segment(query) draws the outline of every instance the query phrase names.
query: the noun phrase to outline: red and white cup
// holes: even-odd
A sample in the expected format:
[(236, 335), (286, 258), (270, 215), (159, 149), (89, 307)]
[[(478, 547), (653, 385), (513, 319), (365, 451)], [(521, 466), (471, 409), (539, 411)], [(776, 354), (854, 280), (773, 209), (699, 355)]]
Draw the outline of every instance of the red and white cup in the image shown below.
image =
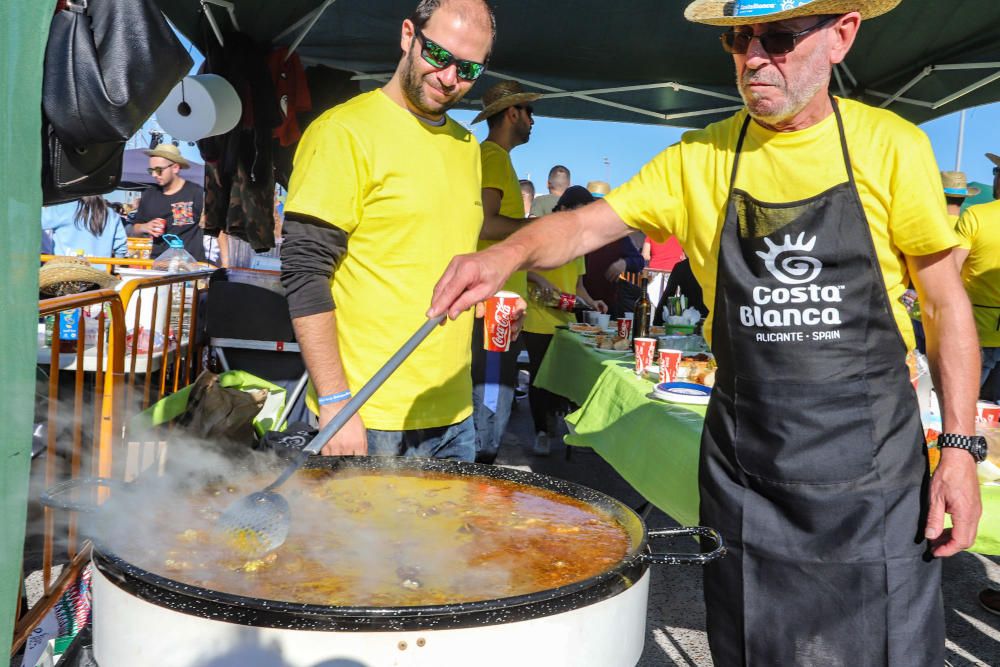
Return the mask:
[(1000, 405), (985, 401), (979, 401), (977, 404), (977, 421), (996, 427), (1000, 425)]
[(659, 361), (660, 383), (673, 382), (677, 380), (678, 369), (680, 361), (683, 355), (682, 351), (674, 349), (659, 349)]
[(484, 350), (494, 352), (505, 352), (509, 350), (512, 334), (512, 327), (513, 313), (520, 295), (512, 292), (502, 291), (485, 300), (484, 327)]
[(640, 338), (634, 339), (635, 357), (635, 373), (641, 377), (645, 374), (647, 368), (653, 364), (655, 357), (657, 340), (652, 338)]
[(632, 320), (625, 318), (619, 318), (616, 320), (617, 328), (617, 334), (620, 338), (629, 339), (631, 335)]

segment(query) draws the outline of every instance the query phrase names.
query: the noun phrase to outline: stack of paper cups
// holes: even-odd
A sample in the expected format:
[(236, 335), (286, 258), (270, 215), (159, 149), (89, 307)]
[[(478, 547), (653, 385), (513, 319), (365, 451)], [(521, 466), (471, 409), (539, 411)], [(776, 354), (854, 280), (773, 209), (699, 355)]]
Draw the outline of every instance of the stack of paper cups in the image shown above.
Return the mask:
[(211, 73), (186, 77), (174, 87), (156, 113), (158, 123), (166, 133), (177, 139), (188, 141), (193, 141), (225, 133), (234, 128), (242, 115), (242, 107), (238, 94), (230, 83), (220, 76)]

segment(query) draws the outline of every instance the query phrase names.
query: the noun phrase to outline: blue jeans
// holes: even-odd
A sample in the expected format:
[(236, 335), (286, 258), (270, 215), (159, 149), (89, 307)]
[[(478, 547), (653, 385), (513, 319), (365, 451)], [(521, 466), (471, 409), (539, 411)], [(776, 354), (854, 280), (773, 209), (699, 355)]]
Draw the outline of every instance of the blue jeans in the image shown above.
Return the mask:
[(986, 382), (990, 374), (996, 366), (1000, 365), (1000, 347), (985, 347), (981, 349), (982, 358), (981, 377), (980, 387), (982, 387)]
[(510, 417), (517, 383), (517, 359), (520, 349), (520, 341), (512, 342), (508, 352), (488, 352), (483, 349), (483, 319), (477, 319), (474, 325), (472, 344), (473, 417), (476, 434), (476, 462), (489, 464), (494, 462)]
[(367, 430), (368, 454), (372, 456), (399, 456), (413, 458), (433, 458), (472, 462), (475, 458), (475, 430), (471, 416), (459, 422), (448, 426), (400, 431)]

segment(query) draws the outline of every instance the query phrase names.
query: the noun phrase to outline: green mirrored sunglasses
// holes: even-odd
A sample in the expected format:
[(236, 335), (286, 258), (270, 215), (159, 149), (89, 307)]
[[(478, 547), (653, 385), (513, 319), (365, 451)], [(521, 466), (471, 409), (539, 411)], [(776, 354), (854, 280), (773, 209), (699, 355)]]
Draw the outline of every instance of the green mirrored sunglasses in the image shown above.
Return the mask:
[(458, 77), (468, 81), (475, 81), (482, 75), (486, 68), (486, 64), (468, 60), (457, 59), (451, 52), (426, 37), (418, 27), (415, 32), (415, 36), (420, 40), (422, 47), (421, 55), (426, 62), (435, 68), (443, 69), (454, 63)]

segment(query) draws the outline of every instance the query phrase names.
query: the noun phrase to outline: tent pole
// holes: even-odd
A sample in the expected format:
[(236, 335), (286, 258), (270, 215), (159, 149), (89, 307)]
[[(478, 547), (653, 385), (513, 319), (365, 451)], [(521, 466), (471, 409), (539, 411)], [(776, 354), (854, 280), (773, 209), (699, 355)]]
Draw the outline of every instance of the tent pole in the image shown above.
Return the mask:
[(961, 166), (963, 150), (966, 118), (966, 110), (963, 109), (960, 114), (959, 131), (957, 146), (957, 150), (955, 170), (957, 171), (961, 171)]
[(318, 21), (329, 6), (333, 4), (336, 0), (325, 0), (324, 4), (316, 11), (311, 19), (306, 26), (289, 47), (284, 59), (286, 61), (291, 56)]

